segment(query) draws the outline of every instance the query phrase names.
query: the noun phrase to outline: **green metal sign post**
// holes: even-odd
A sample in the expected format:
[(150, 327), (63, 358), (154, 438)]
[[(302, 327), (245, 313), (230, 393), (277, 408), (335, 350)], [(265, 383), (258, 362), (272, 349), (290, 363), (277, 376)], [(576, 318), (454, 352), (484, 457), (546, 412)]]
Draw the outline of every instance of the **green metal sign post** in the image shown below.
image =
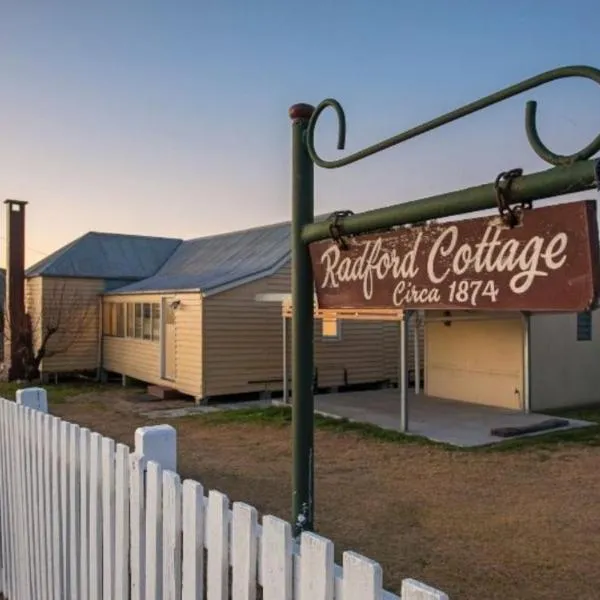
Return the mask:
[(529, 144), (537, 155), (554, 167), (528, 176), (515, 169), (501, 175), (496, 182), (356, 214), (336, 213), (333, 221), (314, 222), (314, 165), (328, 169), (343, 167), (548, 82), (569, 77), (586, 78), (600, 84), (600, 70), (586, 66), (569, 66), (548, 71), (502, 90), (338, 160), (326, 161), (317, 154), (314, 144), (315, 129), (319, 117), (325, 109), (332, 108), (338, 116), (338, 149), (345, 149), (346, 121), (342, 106), (335, 99), (326, 99), (315, 108), (307, 104), (297, 104), (291, 107), (289, 113), (292, 123), (292, 334), (293, 467), (293, 519), (296, 535), (314, 528), (314, 476), (313, 319), (314, 302), (312, 269), (308, 244), (336, 236), (354, 235), (497, 207), (500, 194), (509, 206), (598, 188), (600, 180), (600, 160), (590, 160), (600, 149), (600, 135), (580, 151), (570, 155), (555, 154), (544, 145), (537, 131), (536, 120), (536, 103), (531, 101), (526, 104), (525, 127)]

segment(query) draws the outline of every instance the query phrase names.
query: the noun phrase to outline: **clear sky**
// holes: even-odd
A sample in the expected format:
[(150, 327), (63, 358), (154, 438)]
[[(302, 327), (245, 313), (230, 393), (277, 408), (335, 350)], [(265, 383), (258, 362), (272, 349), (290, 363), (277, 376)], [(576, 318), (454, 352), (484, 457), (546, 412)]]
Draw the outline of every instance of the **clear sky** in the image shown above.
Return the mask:
[[(95, 3), (78, 0), (0, 0), (0, 197), (27, 200), (28, 264), (89, 230), (183, 237), (193, 237), (289, 219), (290, 105), (301, 100), (315, 104), (332, 95), (344, 105), (348, 120), (348, 151), (353, 151), (541, 71), (568, 64), (600, 65), (597, 0), (468, 0), (306, 0), (300, 3), (281, 0), (104, 0)], [(523, 128), (525, 100), (537, 98), (541, 138), (555, 152), (568, 153), (586, 145), (600, 130), (600, 90), (591, 82), (572, 79), (549, 84), (358, 164), (335, 171), (318, 171), (316, 178), (316, 210), (321, 213), (341, 209), (363, 210), (493, 180), (498, 172), (519, 166), (530, 172), (547, 168), (528, 147)], [(330, 158), (337, 156), (333, 115), (325, 116), (317, 137), (320, 153)]]

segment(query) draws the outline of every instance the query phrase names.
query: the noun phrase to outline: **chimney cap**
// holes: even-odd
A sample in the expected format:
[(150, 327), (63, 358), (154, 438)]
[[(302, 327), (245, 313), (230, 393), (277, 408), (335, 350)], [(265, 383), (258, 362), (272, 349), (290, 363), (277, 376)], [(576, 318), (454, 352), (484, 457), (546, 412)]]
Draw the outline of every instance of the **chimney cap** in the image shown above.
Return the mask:
[(24, 206), (28, 204), (28, 201), (25, 201), (13, 199), (7, 199), (3, 202), (6, 204), (14, 204)]

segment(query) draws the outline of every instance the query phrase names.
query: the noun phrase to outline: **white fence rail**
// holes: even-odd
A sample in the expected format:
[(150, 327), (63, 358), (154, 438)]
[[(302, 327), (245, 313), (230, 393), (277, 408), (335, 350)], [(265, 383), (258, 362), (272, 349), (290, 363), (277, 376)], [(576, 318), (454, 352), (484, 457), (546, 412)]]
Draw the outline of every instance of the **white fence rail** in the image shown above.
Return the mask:
[[(0, 590), (7, 600), (163, 600), (343, 600), (393, 600), (399, 597), (382, 590), (382, 570), (377, 563), (351, 552), (344, 553), (342, 567), (335, 565), (333, 542), (313, 533), (303, 533), (298, 544), (293, 538), (291, 524), (269, 515), (260, 520), (255, 508), (237, 501), (231, 508), (228, 497), (215, 490), (206, 495), (201, 484), (191, 480), (181, 481), (176, 471), (176, 458), (174, 430), (167, 425), (136, 431), (136, 452), (96, 433), (48, 414), (44, 390), (36, 388), (19, 392), (17, 403), (0, 398)], [(448, 595), (409, 578), (402, 583), (402, 600), (447, 600)]]

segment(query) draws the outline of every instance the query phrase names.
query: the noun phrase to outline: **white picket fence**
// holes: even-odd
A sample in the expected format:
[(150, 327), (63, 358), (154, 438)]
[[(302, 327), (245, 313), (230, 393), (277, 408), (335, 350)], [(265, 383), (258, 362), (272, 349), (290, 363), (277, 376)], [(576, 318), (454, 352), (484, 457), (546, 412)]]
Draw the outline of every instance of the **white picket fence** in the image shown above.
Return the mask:
[[(238, 501), (231, 507), (226, 495), (210, 490), (205, 498), (202, 484), (188, 479), (182, 482), (176, 470), (176, 447), (173, 427), (142, 428), (136, 432), (136, 452), (130, 453), (129, 447), (48, 414), (45, 391), (37, 387), (19, 391), (16, 403), (0, 398), (0, 590), (7, 600), (200, 600), (293, 600), (398, 600), (398, 596), (382, 590), (382, 568), (375, 562), (349, 551), (344, 553), (342, 567), (335, 565), (333, 542), (313, 533), (302, 533), (299, 542), (293, 539), (290, 524), (273, 516), (264, 516), (260, 525), (256, 509)], [(402, 600), (448, 600), (448, 595), (409, 578), (402, 583)]]

